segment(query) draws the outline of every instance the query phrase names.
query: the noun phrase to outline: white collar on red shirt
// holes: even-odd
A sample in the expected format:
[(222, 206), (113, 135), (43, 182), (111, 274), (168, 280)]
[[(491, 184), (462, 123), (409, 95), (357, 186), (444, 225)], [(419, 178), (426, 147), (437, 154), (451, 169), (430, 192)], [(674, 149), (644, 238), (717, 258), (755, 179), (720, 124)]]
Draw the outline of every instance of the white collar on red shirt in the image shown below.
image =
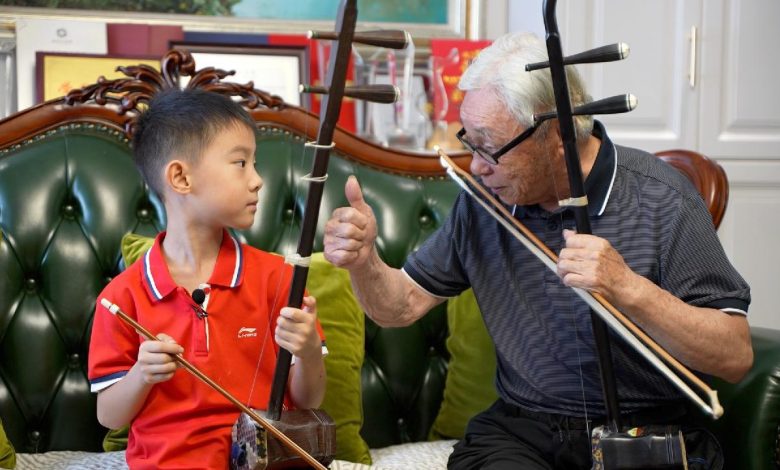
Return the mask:
[[(149, 296), (157, 301), (161, 300), (177, 287), (169, 272), (162, 253), (161, 244), (167, 232), (161, 232), (156, 237), (153, 245), (144, 255), (142, 268), (143, 268), (144, 285)], [(243, 277), (243, 270), (244, 258), (241, 244), (224, 229), (222, 240), (214, 270), (208, 282), (210, 286), (219, 285), (232, 288), (240, 285)]]

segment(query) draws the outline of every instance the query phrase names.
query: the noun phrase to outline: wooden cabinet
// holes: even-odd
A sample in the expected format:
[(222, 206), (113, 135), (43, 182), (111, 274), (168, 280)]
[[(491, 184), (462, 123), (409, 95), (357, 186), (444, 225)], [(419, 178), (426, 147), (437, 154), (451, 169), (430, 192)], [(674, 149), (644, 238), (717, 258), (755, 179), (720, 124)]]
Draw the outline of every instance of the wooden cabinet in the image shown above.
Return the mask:
[(693, 46), (689, 38), (690, 28), (700, 22), (700, 10), (698, 2), (687, 0), (657, 1), (626, 0), (567, 0), (559, 2), (559, 26), (566, 54), (616, 42), (627, 42), (631, 49), (629, 57), (623, 61), (604, 64), (582, 65), (578, 67), (584, 78), (594, 99), (629, 92), (637, 96), (640, 105), (630, 114), (597, 117), (606, 124), (613, 139), (626, 145), (652, 151), (673, 148), (696, 149), (696, 112), (699, 96), (698, 90), (689, 86), (688, 72)]
[(773, 49), (780, 44), (780, 29), (774, 24), (780, 16), (780, 2), (773, 0), (670, 0), (648, 2), (641, 0), (581, 0), (559, 2), (559, 26), (567, 51), (572, 52), (619, 41), (627, 42), (631, 48), (631, 56), (622, 62), (579, 66), (595, 98), (626, 92), (637, 94), (640, 106), (628, 115), (602, 116), (614, 137), (625, 144), (653, 151), (673, 147), (695, 149), (713, 158), (772, 159), (780, 158), (780, 94), (774, 92), (776, 77), (780, 72), (780, 53)]

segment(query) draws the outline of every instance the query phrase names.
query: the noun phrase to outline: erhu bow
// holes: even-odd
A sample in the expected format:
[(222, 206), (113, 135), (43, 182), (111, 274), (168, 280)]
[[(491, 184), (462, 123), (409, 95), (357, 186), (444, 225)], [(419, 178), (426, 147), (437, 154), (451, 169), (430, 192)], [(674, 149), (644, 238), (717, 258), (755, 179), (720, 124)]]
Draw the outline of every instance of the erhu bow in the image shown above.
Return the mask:
[[(297, 444), (256, 412), (245, 405), (188, 361), (180, 354), (174, 354), (172, 358), (194, 376), (219, 393), (263, 427), (269, 433), (281, 442), (313, 468), (325, 470), (324, 466)], [(153, 341), (160, 341), (160, 339), (126, 314), (115, 304), (103, 297), (99, 303), (108, 310), (111, 314), (115, 315), (134, 329), (148, 340)]]
[[(721, 417), (723, 409), (718, 401), (717, 392), (710, 387), (666, 351), (606, 300), (602, 295), (579, 288), (572, 288), (612, 329), (654, 366), (680, 390), (703, 410), (715, 418)], [(487, 191), (466, 171), (461, 168), (441, 149), (437, 149), (442, 165), (447, 171), (449, 176), (455, 181), (484, 208), (549, 269), (557, 273), (557, 256), (525, 226), (509, 213), (507, 209)], [(693, 390), (680, 376), (684, 378), (698, 389), (699, 393)], [(705, 402), (699, 394), (705, 395), (709, 403)], [(616, 96), (606, 100), (617, 100)]]

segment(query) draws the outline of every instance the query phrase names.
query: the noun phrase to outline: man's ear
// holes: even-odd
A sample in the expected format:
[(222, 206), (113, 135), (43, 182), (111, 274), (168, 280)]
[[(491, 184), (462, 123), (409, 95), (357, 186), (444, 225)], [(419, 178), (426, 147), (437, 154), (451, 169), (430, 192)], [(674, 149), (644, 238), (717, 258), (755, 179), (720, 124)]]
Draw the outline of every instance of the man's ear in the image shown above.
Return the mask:
[(188, 164), (180, 160), (173, 159), (165, 166), (164, 177), (165, 183), (167, 187), (177, 194), (188, 194), (191, 190), (191, 184), (189, 172), (190, 169)]
[(549, 124), (550, 128), (549, 132), (551, 132), (556, 144), (556, 151), (559, 157), (563, 158), (565, 152), (560, 130), (557, 119), (552, 119)]

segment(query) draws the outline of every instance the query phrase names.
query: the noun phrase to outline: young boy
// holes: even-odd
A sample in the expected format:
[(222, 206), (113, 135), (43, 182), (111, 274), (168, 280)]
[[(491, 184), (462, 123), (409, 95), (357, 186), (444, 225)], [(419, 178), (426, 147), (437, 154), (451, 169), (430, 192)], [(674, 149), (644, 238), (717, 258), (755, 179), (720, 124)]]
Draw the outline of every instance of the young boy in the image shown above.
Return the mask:
[[(239, 243), (225, 228), (248, 229), (253, 223), (262, 181), (255, 169), (255, 123), (238, 104), (218, 94), (193, 90), (170, 90), (158, 94), (139, 118), (133, 144), (135, 161), (146, 182), (163, 200), (167, 216), (167, 231), (158, 235), (151, 250), (111, 282), (98, 297), (106, 298), (159, 337), (161, 341), (146, 341), (98, 303), (93, 325), (89, 359), (89, 377), (93, 391), (97, 392), (97, 411), (100, 424), (114, 429), (131, 423), (126, 459), (131, 469), (200, 468), (228, 468), (231, 428), (240, 413), (235, 406), (186, 371), (178, 371), (171, 354), (179, 353), (249, 407), (266, 409), (279, 345), (295, 355), (288, 386), (287, 404), (300, 408), (317, 408), (323, 399), (325, 383), (321, 329), (316, 319), (315, 299), (304, 297), (303, 310), (285, 307), (292, 271), (282, 258)], [(201, 288), (206, 294), (201, 306), (192, 299), (192, 292)]]

